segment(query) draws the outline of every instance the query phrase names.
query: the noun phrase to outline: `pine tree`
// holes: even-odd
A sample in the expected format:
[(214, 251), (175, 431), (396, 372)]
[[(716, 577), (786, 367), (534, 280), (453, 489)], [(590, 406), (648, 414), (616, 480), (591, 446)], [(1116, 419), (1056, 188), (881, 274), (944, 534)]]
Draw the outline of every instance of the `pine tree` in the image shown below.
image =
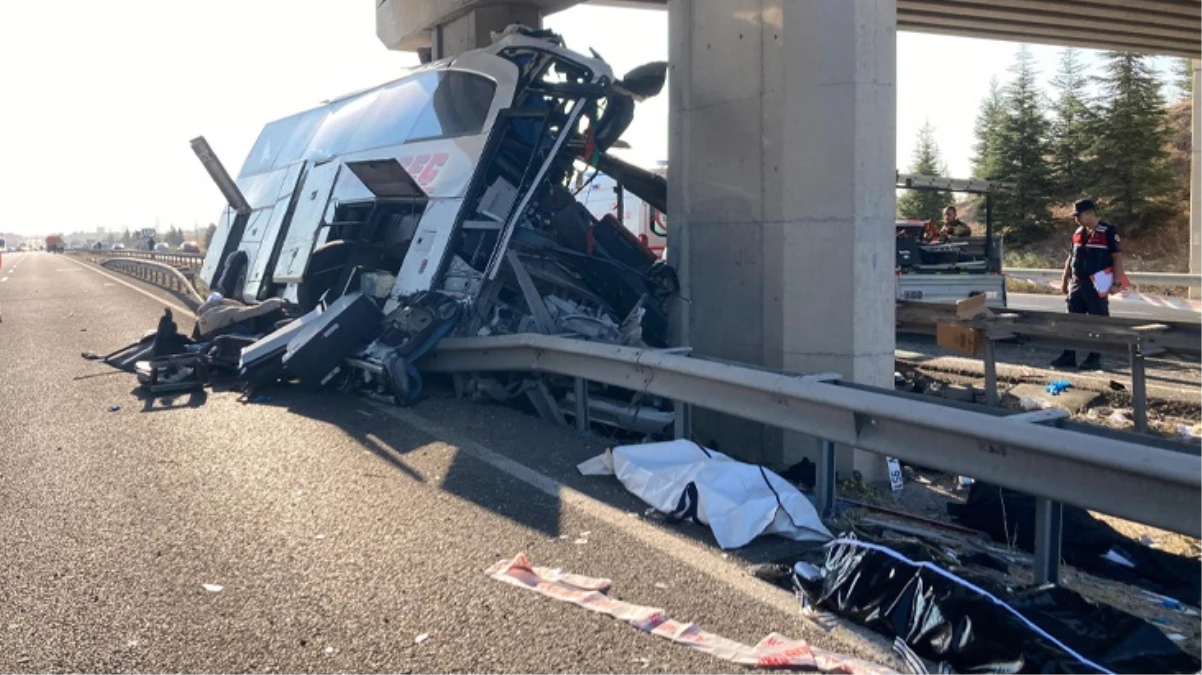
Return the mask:
[(1172, 85), (1176, 89), (1178, 100), (1185, 100), (1191, 98), (1193, 91), (1193, 67), (1190, 59), (1186, 58), (1174, 59)]
[(1043, 97), (1038, 87), (1035, 60), (1026, 45), (1021, 45), (1011, 70), (1016, 77), (1006, 89), (1004, 100), (1005, 116), (996, 153), (998, 167), (996, 179), (1016, 183), (1016, 193), (997, 199), (996, 213), (1001, 223), (1009, 229), (1016, 241), (1030, 241), (1036, 239), (1040, 230), (1046, 230), (1051, 222), (1050, 207), (1055, 187), (1048, 161), (1051, 151), (1049, 140), (1050, 125), (1044, 114)]
[(177, 247), (184, 242), (184, 234), (182, 229), (172, 226), (171, 226), (166, 237), (167, 243), (173, 247)]
[(1051, 168), (1056, 187), (1056, 194), (1063, 202), (1082, 198), (1088, 186), (1086, 161), (1091, 139), (1092, 114), (1088, 105), (1086, 66), (1079, 61), (1079, 50), (1070, 48), (1063, 51), (1058, 71), (1051, 84), (1060, 94), (1053, 106), (1054, 118), (1051, 127)]
[(997, 153), (1000, 142), (1000, 136), (1005, 118), (1004, 101), (1001, 88), (995, 75), (990, 81), (990, 91), (987, 97), (983, 100), (976, 120), (974, 132), (975, 138), (973, 164), (973, 176), (982, 179), (996, 179), (999, 168)]
[(1175, 210), (1163, 201), (1174, 191), (1174, 182), (1167, 163), (1168, 132), (1166, 110), (1160, 84), (1146, 56), (1127, 52), (1109, 52), (1107, 56), (1101, 111), (1094, 133), (1094, 180), (1096, 195), (1119, 225), (1132, 232), (1147, 228)]
[[(897, 201), (898, 216), (905, 219), (938, 220), (946, 207), (954, 203), (953, 193), (945, 191), (907, 190)], [(927, 120), (919, 131), (917, 142), (909, 172), (913, 174), (932, 176), (945, 175), (946, 169), (939, 152), (938, 146), (934, 138), (934, 129)]]

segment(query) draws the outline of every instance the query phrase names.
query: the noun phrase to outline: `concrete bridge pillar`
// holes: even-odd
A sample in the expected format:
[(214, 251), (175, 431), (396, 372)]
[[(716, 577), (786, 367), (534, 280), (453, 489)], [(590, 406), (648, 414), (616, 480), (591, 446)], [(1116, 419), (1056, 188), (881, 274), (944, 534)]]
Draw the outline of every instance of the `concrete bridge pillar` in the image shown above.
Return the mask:
[[(693, 346), (696, 354), (798, 372), (838, 372), (848, 381), (892, 387), (894, 351), (894, 270), (896, 59), (896, 0), (669, 0), (670, 80), (669, 253), (685, 288), (675, 318), (680, 341)], [(721, 449), (748, 460), (784, 466), (817, 454), (817, 443), (810, 439), (699, 410), (693, 426), (700, 441), (717, 441)], [(888, 478), (882, 457), (846, 449), (839, 458), (839, 471), (859, 470), (871, 482)]]

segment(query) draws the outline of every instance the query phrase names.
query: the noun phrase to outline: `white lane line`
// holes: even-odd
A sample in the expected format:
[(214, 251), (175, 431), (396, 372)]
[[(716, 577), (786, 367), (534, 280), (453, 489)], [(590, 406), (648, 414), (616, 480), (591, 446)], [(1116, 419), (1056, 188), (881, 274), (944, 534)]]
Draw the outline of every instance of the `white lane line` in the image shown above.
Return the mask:
[[(789, 615), (798, 613), (798, 605), (795, 596), (776, 587), (762, 582), (745, 573), (739, 564), (716, 555), (714, 550), (666, 531), (626, 512), (563, 484), (548, 475), (490, 449), (470, 439), (466, 435), (421, 416), (413, 411), (371, 401), (363, 401), (366, 405), (403, 422), (432, 437), (455, 447), (457, 451), (468, 455), (560, 501), (565, 505), (602, 521), (676, 561), (744, 594), (751, 599)], [(843, 631), (836, 639), (881, 663), (890, 663), (889, 651), (869, 638), (849, 631)]]
[(143, 289), (101, 270), (66, 257), (65, 259), (78, 266), (96, 273), (131, 289), (157, 302), (170, 307), (175, 310), (181, 312), (186, 316), (193, 316), (192, 310), (170, 301), (159, 297)]

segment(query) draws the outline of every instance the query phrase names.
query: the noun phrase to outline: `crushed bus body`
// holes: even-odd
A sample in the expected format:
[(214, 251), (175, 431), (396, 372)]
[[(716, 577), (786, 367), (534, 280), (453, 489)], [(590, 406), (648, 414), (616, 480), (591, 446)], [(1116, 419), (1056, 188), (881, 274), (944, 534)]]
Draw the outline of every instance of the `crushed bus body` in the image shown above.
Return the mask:
[[(442, 337), (535, 332), (656, 348), (668, 347), (666, 301), (679, 290), (674, 271), (612, 214), (595, 217), (583, 200), (591, 181), (602, 174), (660, 214), (666, 211), (665, 179), (607, 154), (631, 122), (638, 101), (660, 93), (666, 77), (666, 63), (646, 64), (617, 80), (606, 62), (569, 51), (556, 34), (513, 26), (487, 47), (417, 68), (402, 78), (267, 124), (235, 179), (229, 176), (202, 138), (193, 147), (228, 201), (199, 276), (214, 292), (213, 305), (279, 303), (295, 320), (241, 348), (240, 377), (254, 385), (289, 375), (316, 387), (366, 387), (404, 402), (416, 400), (421, 380), (414, 364)], [(572, 398), (565, 387), (534, 386), (500, 377), (472, 384), (500, 399), (529, 394), (540, 411)], [(596, 397), (597, 419), (626, 419), (630, 401)], [(670, 411), (635, 409), (642, 431), (671, 423)], [(351, 340), (330, 336), (339, 326)]]

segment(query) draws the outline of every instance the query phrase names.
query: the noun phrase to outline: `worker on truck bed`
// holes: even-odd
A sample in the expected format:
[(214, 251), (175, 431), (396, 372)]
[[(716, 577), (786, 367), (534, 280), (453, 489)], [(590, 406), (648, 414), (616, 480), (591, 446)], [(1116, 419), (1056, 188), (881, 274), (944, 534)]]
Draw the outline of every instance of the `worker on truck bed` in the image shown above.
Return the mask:
[[(1112, 224), (1099, 220), (1094, 201), (1084, 198), (1074, 203), (1073, 217), (1078, 226), (1073, 235), (1071, 252), (1066, 259), (1060, 289), (1066, 297), (1068, 313), (1109, 316), (1108, 294), (1112, 288), (1120, 289), (1129, 285), (1123, 266), (1123, 261), (1117, 230)], [(1068, 368), (1077, 367), (1075, 350), (1067, 349), (1051, 363), (1053, 367)], [(1078, 367), (1082, 370), (1100, 370), (1100, 353), (1092, 351)]]
[(943, 217), (943, 224), (939, 231), (940, 237), (944, 239), (952, 237), (969, 237), (972, 233), (968, 225), (959, 220), (956, 208), (953, 206), (949, 206), (944, 210)]

